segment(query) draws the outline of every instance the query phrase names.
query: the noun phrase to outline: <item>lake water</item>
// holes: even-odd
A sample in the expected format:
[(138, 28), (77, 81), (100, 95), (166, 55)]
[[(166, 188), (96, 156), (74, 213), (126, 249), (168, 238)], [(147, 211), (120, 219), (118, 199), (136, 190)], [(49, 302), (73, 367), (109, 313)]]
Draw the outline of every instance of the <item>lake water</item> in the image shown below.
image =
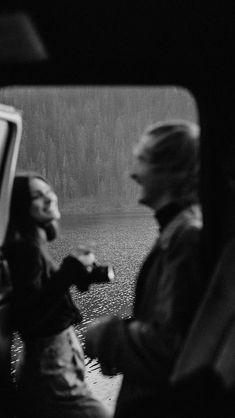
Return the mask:
[[(83, 344), (83, 338), (88, 322), (103, 315), (118, 315), (122, 317), (130, 316), (132, 312), (132, 306), (137, 272), (156, 238), (157, 232), (157, 227), (153, 217), (134, 213), (126, 215), (112, 215), (94, 216), (76, 215), (64, 217), (61, 229), (60, 238), (51, 244), (51, 251), (56, 261), (61, 262), (64, 257), (80, 245), (95, 243), (95, 251), (97, 258), (100, 263), (110, 262), (114, 266), (115, 276), (115, 282), (111, 284), (92, 285), (89, 291), (83, 294), (79, 293), (74, 285), (72, 289), (72, 295), (83, 316), (83, 323), (75, 329)], [(114, 408), (116, 398), (122, 377), (120, 376), (109, 378), (102, 375), (98, 364), (94, 361), (90, 362), (87, 357), (86, 361), (87, 365), (86, 370), (88, 383), (93, 393), (107, 405), (110, 409)], [(19, 353), (21, 346), (18, 339), (14, 347)]]

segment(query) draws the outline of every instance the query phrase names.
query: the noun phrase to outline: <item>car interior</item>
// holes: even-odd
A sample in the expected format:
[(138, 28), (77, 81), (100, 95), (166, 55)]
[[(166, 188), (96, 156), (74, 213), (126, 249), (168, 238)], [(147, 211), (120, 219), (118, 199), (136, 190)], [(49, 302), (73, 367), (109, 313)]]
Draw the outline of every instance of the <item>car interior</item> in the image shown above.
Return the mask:
[[(232, 276), (227, 277), (223, 259), (226, 249), (231, 247), (235, 232), (235, 175), (234, 116), (233, 111), (235, 95), (234, 67), (235, 9), (233, 2), (214, 1), (212, 6), (200, 0), (196, 2), (192, 0), (177, 2), (158, 0), (147, 2), (137, 2), (133, 6), (121, 0), (117, 2), (73, 2), (69, 4), (28, 4), (23, 1), (19, 4), (13, 1), (0, 6), (0, 88), (36, 87), (79, 88), (88, 86), (99, 87), (174, 87), (186, 89), (193, 97), (196, 103), (201, 133), (201, 157), (200, 194), (203, 213), (202, 274), (208, 285), (208, 289), (178, 362), (172, 378), (173, 384), (214, 359), (219, 347), (224, 351), (219, 370), (227, 386), (232, 385), (231, 370), (235, 370), (232, 352), (234, 328), (234, 287)], [(0, 108), (0, 246), (3, 241), (7, 223), (12, 184), (16, 167), (21, 138), (23, 116), (20, 109), (3, 105)], [(13, 417), (15, 412), (4, 401), (11, 396), (9, 344), (11, 336), (7, 326), (7, 314), (10, 302), (11, 286), (4, 263), (1, 259), (0, 282), (0, 395), (0, 417)], [(228, 261), (233, 266), (233, 256)]]

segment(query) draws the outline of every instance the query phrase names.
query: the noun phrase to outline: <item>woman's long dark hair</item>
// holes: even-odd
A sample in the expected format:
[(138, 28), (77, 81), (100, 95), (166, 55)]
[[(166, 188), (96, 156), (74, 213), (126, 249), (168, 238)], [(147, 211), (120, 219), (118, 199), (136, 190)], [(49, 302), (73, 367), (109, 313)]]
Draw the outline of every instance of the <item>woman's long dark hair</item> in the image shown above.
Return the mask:
[(32, 219), (30, 215), (31, 196), (30, 191), (30, 180), (34, 178), (38, 178), (42, 180), (48, 184), (48, 183), (41, 175), (36, 172), (22, 172), (16, 174), (13, 185), (10, 208), (9, 219), (5, 240), (5, 243), (8, 243), (18, 238), (23, 238), (29, 236), (33, 236), (35, 229), (35, 224)]

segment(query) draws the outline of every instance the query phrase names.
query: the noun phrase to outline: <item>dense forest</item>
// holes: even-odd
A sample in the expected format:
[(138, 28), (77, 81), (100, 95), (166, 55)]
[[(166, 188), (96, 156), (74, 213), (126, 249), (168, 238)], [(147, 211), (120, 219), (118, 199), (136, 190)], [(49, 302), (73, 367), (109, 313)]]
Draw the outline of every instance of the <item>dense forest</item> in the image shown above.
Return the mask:
[(0, 102), (13, 106), (22, 111), (23, 119), (23, 132), (18, 165), (18, 169), (35, 170), (47, 177), (59, 195), (63, 212), (95, 212), (113, 210), (127, 210), (135, 207), (138, 192), (137, 187), (129, 178), (132, 161), (132, 148), (145, 127), (150, 123), (171, 118), (183, 118), (195, 121), (197, 118), (195, 104), (192, 97), (185, 90), (174, 88), (90, 87), (50, 88), (15, 88), (0, 90)]

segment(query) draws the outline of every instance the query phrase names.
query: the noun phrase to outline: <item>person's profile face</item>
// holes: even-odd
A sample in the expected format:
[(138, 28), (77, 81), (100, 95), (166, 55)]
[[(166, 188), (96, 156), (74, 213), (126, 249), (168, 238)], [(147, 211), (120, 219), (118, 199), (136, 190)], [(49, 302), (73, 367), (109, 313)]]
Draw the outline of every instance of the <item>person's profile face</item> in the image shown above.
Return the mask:
[[(146, 205), (156, 210), (163, 206), (165, 202), (169, 200), (169, 193), (166, 186), (167, 179), (166, 178), (161, 170), (158, 171), (156, 167), (153, 163), (149, 161), (148, 154), (151, 150), (149, 146), (151, 142), (151, 138), (147, 136), (143, 136), (134, 151), (134, 163), (133, 168), (131, 173), (131, 177), (139, 184), (140, 188), (140, 195), (138, 201), (142, 204)], [(146, 148), (148, 150), (146, 153)]]
[(29, 184), (31, 199), (31, 203), (29, 211), (31, 218), (38, 224), (42, 226), (46, 226), (53, 221), (57, 221), (61, 218), (58, 206), (58, 200), (56, 195), (50, 186), (45, 182), (41, 179), (36, 177), (31, 179)]

